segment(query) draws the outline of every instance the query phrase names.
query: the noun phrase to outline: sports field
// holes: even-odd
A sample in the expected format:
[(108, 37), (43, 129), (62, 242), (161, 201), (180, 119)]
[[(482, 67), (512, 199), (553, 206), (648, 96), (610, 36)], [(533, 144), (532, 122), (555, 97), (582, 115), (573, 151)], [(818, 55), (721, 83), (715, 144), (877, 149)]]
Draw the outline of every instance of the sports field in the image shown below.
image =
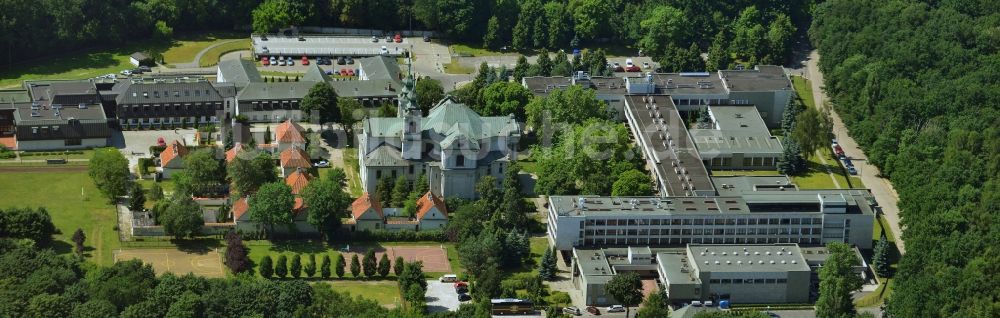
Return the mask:
[(167, 272), (171, 272), (180, 276), (190, 273), (200, 276), (220, 278), (225, 276), (225, 271), (223, 267), (220, 254), (215, 250), (195, 251), (189, 252), (171, 248), (165, 249), (136, 249), (116, 250), (114, 253), (115, 262), (136, 259), (152, 265), (157, 274), (162, 274)]

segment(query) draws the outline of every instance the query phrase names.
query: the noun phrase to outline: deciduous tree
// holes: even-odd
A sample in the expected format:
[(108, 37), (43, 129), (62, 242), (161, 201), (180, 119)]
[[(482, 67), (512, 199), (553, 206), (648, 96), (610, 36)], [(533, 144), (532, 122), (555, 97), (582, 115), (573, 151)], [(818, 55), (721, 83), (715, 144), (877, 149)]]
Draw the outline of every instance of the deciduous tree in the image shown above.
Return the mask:
[(643, 298), (641, 281), (638, 275), (634, 272), (620, 272), (612, 277), (610, 281), (605, 285), (605, 291), (621, 304), (626, 307), (626, 317), (629, 316), (630, 307), (637, 305)]
[(340, 122), (341, 118), (340, 109), (337, 104), (338, 100), (337, 94), (329, 83), (323, 82), (319, 82), (313, 86), (303, 98), (300, 104), (300, 109), (305, 116), (311, 120), (317, 120), (321, 123)]
[(653, 191), (650, 178), (648, 174), (636, 169), (632, 169), (620, 175), (615, 181), (612, 186), (612, 196), (649, 196), (653, 194)]
[(417, 103), (425, 116), (426, 116), (431, 108), (444, 98), (444, 90), (440, 81), (429, 77), (425, 77), (417, 80), (415, 84), (414, 90), (417, 96)]
[(189, 237), (193, 237), (199, 234), (201, 229), (204, 224), (204, 220), (201, 211), (201, 207), (189, 196), (182, 196), (173, 199), (162, 215), (159, 219), (163, 228), (165, 233), (177, 239)]
[(292, 221), (292, 209), (294, 205), (294, 197), (291, 192), (291, 188), (284, 183), (276, 182), (265, 184), (261, 186), (256, 195), (250, 197), (248, 202), (250, 218), (264, 229), (267, 236), (272, 234), (274, 225), (290, 224)]
[(118, 150), (113, 148), (104, 148), (95, 150), (93, 155), (88, 164), (88, 173), (97, 188), (113, 203), (120, 197), (126, 194), (128, 188), (130, 175), (128, 169), (128, 162)]

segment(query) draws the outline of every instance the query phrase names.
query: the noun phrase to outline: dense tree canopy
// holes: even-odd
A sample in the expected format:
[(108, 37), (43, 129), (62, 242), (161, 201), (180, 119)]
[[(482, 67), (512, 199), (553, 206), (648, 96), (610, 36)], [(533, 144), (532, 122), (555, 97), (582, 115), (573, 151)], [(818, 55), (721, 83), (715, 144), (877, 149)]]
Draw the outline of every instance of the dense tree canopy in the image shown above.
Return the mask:
[(111, 148), (103, 148), (95, 151), (88, 165), (88, 172), (96, 187), (113, 203), (117, 198), (126, 194), (128, 190), (130, 174), (128, 168), (128, 161), (117, 149)]
[(947, 1), (931, 2), (907, 0), (878, 1), (830, 0), (818, 6), (810, 35), (821, 54), (820, 65), (825, 77), (825, 86), (837, 111), (872, 163), (879, 167), (882, 175), (889, 177), (898, 193), (906, 252), (895, 274), (893, 293), (887, 303), (889, 313), (895, 317), (988, 317), (997, 315), (996, 298), (982, 295), (996, 295), (1000, 285), (996, 282), (999, 230), (994, 220), (1000, 203), (1000, 130), (996, 124), (1000, 119), (1000, 57), (996, 25), (1000, 18), (1000, 7), (989, 1)]

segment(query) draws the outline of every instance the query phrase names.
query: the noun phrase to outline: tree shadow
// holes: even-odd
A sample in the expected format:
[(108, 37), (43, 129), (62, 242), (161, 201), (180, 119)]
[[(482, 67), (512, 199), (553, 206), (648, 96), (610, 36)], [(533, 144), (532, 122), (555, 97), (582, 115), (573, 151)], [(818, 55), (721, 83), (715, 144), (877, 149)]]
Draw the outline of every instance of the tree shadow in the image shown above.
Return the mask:
[(74, 245), (64, 241), (54, 240), (46, 246), (50, 248), (58, 254), (68, 254), (74, 252)]
[(205, 254), (215, 249), (222, 247), (221, 242), (217, 239), (202, 238), (200, 239), (172, 239), (171, 241), (179, 251), (190, 253)]

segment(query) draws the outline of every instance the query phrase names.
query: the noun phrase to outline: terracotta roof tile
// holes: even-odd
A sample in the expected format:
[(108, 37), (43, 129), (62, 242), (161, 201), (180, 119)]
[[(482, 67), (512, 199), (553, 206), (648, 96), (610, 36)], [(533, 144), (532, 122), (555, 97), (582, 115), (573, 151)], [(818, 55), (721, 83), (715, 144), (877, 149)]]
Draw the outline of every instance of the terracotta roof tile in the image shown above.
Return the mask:
[(447, 212), (445, 203), (438, 197), (431, 192), (428, 192), (420, 198), (417, 202), (417, 210), (416, 217), (418, 220), (422, 219), (427, 212), (433, 207), (437, 207), (437, 209), (441, 212), (443, 216), (447, 218)]
[(243, 145), (240, 143), (235, 143), (233, 148), (232, 148), (226, 152), (226, 162), (229, 163), (233, 161), (239, 153), (243, 152), (245, 150)]
[(374, 209), (380, 219), (384, 219), (384, 215), (381, 206), (377, 200), (373, 200), (369, 194), (366, 191), (364, 194), (353, 202), (351, 208), (353, 219), (358, 220), (364, 213), (370, 209)]
[(312, 178), (309, 174), (305, 173), (303, 169), (298, 169), (290, 174), (285, 180), (286, 184), (291, 187), (293, 195), (300, 195), (301, 191), (308, 185)]
[(277, 126), (276, 131), (276, 138), (275, 138), (278, 143), (304, 143), (305, 139), (302, 133), (303, 132), (302, 127), (297, 124), (293, 122), (290, 119)]
[(311, 168), (311, 163), (308, 154), (304, 153), (306, 152), (300, 148), (296, 147), (290, 147), (282, 151), (280, 155), (280, 164), (282, 168)]
[(167, 166), (172, 160), (177, 158), (181, 158), (187, 155), (188, 149), (175, 140), (166, 147), (165, 150), (160, 153), (160, 158), (161, 166)]
[(241, 218), (249, 209), (248, 199), (244, 197), (238, 200), (233, 203), (232, 211), (234, 220), (240, 220)]

